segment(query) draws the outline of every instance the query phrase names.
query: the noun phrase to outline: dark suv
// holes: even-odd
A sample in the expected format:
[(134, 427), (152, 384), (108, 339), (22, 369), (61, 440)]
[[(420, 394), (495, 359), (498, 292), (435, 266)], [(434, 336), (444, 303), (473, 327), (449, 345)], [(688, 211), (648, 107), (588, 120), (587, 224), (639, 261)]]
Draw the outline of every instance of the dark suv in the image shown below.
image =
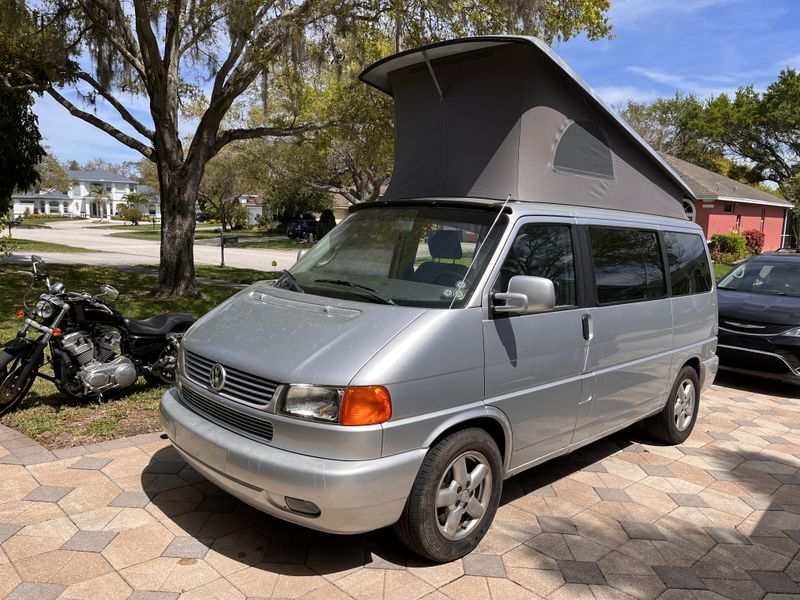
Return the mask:
[(763, 377), (774, 378), (800, 384), (800, 255), (776, 254), (763, 254), (749, 259), (738, 266), (718, 283), (719, 317), (718, 353), (721, 369), (729, 369)]
[(291, 239), (305, 239), (316, 232), (317, 226), (317, 221), (310, 219), (301, 219), (299, 220), (293, 220), (289, 222), (287, 229), (287, 236)]

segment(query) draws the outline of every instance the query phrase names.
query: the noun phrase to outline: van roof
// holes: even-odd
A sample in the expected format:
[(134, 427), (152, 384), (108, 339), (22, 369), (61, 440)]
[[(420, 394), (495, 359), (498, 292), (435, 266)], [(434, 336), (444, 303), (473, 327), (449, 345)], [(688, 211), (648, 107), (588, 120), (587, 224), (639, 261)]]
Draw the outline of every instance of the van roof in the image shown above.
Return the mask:
[[(520, 199), (534, 203), (564, 197), (564, 203), (611, 208), (683, 218), (682, 198), (695, 196), (682, 178), (565, 63), (544, 42), (529, 36), (482, 36), (445, 41), (392, 55), (368, 67), (360, 75), (361, 80), (394, 97), (397, 117), (397, 153), (395, 170), (386, 195), (387, 200), (431, 195)], [(561, 169), (555, 155), (571, 126), (575, 134), (564, 154), (567, 166)], [(581, 171), (581, 164), (606, 168), (599, 176)]]

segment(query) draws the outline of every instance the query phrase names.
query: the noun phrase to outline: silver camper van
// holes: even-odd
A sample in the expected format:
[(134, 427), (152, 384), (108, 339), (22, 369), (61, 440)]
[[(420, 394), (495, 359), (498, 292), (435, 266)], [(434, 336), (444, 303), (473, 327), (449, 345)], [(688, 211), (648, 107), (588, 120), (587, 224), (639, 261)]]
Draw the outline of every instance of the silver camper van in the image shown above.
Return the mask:
[(455, 40), (395, 55), (366, 69), (361, 79), (395, 98), (398, 128), (396, 169), (384, 200), (359, 206), (276, 282), (258, 282), (217, 307), (195, 324), (183, 339), (176, 386), (162, 397), (163, 425), (175, 447), (199, 473), (245, 502), (279, 518), (327, 532), (356, 533), (392, 525), (407, 546), (432, 561), (449, 561), (473, 550), (491, 525), (506, 478), (642, 420), (654, 438), (680, 444), (693, 430), (702, 391), (716, 375), (717, 300), (704, 233), (686, 218), (681, 202), (693, 194), (668, 165), (607, 108), (547, 46), (529, 37), (483, 37)]

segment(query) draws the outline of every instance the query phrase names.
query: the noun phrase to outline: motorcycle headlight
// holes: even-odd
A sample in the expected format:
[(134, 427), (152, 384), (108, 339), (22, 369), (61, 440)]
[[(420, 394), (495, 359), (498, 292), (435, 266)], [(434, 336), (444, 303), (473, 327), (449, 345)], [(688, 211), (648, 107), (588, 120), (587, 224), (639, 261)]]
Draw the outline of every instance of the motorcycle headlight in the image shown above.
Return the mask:
[(280, 407), (281, 413), (292, 417), (322, 422), (353, 426), (378, 424), (390, 420), (392, 412), (391, 400), (388, 390), (381, 386), (355, 386), (343, 388), (299, 384), (287, 386)]
[(40, 317), (44, 319), (48, 319), (53, 316), (54, 312), (54, 307), (46, 300), (39, 300), (35, 306), (35, 314)]

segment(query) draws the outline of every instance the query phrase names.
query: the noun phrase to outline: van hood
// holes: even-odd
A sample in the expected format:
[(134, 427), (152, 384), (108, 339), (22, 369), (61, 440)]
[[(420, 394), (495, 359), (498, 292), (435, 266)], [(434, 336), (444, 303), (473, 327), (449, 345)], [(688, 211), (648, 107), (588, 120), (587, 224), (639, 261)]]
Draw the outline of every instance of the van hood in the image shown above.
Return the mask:
[(786, 295), (777, 295), (726, 290), (718, 288), (719, 315), (721, 320), (725, 318), (779, 325), (800, 325), (800, 298)]
[(259, 282), (231, 298), (200, 319), (188, 332), (182, 343), (186, 351), (198, 354), (211, 360), (281, 383), (299, 383), (346, 386), (360, 369), (388, 342), (428, 309), (396, 306), (343, 300), (293, 292), (275, 287), (266, 282)]

